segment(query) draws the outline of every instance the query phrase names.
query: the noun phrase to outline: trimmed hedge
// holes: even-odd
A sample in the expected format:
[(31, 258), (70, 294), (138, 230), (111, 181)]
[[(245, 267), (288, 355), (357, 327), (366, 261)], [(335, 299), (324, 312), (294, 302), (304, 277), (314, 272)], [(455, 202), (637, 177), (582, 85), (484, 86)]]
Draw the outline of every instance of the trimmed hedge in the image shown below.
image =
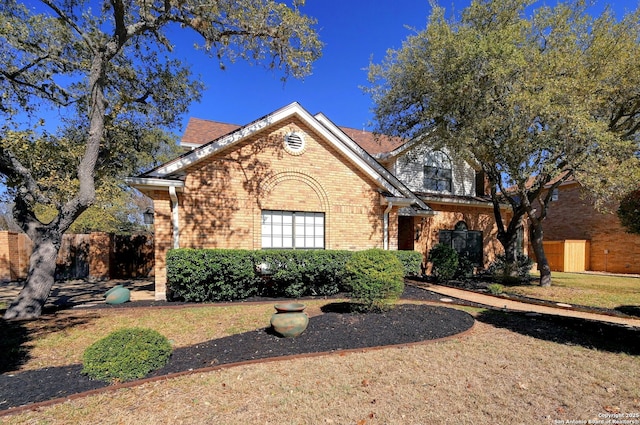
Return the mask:
[(392, 307), (399, 298), (404, 290), (403, 265), (395, 254), (388, 251), (377, 249), (355, 252), (348, 261), (346, 265), (346, 284), (354, 300), (358, 305), (358, 310), (366, 312), (371, 311), (384, 311)]
[[(310, 295), (329, 296), (346, 290), (344, 282), (345, 274), (345, 265), (354, 252), (339, 250), (262, 250), (258, 251), (219, 249), (183, 249), (170, 250), (167, 255), (167, 286), (169, 299), (199, 302), (240, 300), (255, 296), (289, 297), (294, 298)], [(419, 275), (423, 255), (414, 251), (386, 251), (397, 257), (402, 264), (405, 275)], [(257, 270), (264, 267), (268, 273), (262, 274)]]
[(404, 276), (419, 276), (422, 272), (422, 266), (423, 256), (421, 252), (415, 251), (387, 251), (397, 256), (403, 266)]
[(442, 244), (436, 244), (429, 252), (428, 260), (432, 263), (432, 275), (436, 277), (437, 281), (444, 282), (452, 279), (457, 271), (459, 263), (459, 257), (457, 252), (450, 246)]
[(167, 276), (170, 299), (179, 299), (191, 302), (220, 301), (228, 301), (244, 299), (258, 294), (260, 279), (255, 271), (254, 258), (251, 251), (241, 250), (178, 249), (167, 252)]

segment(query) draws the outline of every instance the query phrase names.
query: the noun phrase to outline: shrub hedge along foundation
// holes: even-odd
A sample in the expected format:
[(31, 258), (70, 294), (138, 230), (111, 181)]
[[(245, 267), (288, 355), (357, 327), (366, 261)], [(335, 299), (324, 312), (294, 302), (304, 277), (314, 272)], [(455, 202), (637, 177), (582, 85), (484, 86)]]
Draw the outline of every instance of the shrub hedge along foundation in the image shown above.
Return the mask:
[[(331, 250), (264, 250), (260, 251), (217, 249), (184, 249), (169, 250), (167, 257), (167, 283), (169, 299), (197, 302), (242, 300), (254, 296), (290, 297), (295, 298), (308, 295), (328, 296), (348, 290), (345, 285), (345, 267), (348, 261), (355, 253), (351, 251)], [(404, 275), (418, 275), (421, 271), (422, 255), (415, 251), (386, 251), (400, 261)]]

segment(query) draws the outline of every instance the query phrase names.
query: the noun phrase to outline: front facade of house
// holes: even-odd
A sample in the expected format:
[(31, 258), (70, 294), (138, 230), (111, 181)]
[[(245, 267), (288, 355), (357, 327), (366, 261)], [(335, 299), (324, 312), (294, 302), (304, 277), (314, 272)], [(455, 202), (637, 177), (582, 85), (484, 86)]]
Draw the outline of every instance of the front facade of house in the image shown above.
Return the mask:
[(156, 254), (156, 299), (164, 299), (166, 292), (165, 256), (170, 248), (297, 249), (331, 249), (360, 250), (371, 248), (420, 250), (425, 255), (433, 245), (444, 239), (461, 249), (473, 249), (480, 265), (490, 262), (499, 248), (495, 235), (492, 207), (487, 198), (477, 196), (474, 170), (466, 164), (452, 161), (447, 154), (408, 147), (400, 141), (375, 142), (371, 133), (339, 128), (323, 115), (311, 115), (296, 102), (242, 127), (191, 119), (181, 143), (190, 151), (178, 158), (127, 182), (154, 200)]

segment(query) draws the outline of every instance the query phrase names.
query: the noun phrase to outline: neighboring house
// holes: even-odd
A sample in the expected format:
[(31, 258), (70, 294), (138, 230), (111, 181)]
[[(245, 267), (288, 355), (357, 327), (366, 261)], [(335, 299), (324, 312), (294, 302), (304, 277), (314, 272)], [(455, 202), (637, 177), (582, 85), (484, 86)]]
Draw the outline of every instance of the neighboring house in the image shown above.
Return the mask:
[(488, 197), (483, 195), (484, 182), (469, 165), (444, 152), (427, 150), (420, 144), (387, 138), (378, 141), (371, 132), (338, 127), (323, 114), (312, 115), (298, 104), (293, 103), (243, 127), (191, 118), (180, 144), (190, 151), (138, 177), (128, 179), (128, 183), (153, 199), (155, 215), (156, 298), (164, 299), (166, 290), (165, 256), (169, 249), (180, 247), (204, 248), (265, 249), (273, 248), (361, 250), (371, 248), (417, 250), (425, 255), (440, 240), (475, 259), (480, 267), (488, 264), (501, 249), (497, 241), (492, 205)]
[[(593, 204), (586, 196), (580, 184), (573, 179), (560, 185), (553, 195), (553, 200), (548, 209), (548, 214), (543, 224), (545, 247), (545, 251), (550, 251), (553, 255), (559, 241), (567, 241), (563, 254), (565, 255), (565, 265), (569, 262), (569, 256), (574, 256), (585, 259), (578, 267), (584, 270), (618, 273), (640, 273), (640, 235), (628, 233), (621, 224), (616, 213), (617, 205), (613, 205), (611, 213), (601, 213), (594, 208)], [(552, 269), (563, 270), (561, 262), (554, 266), (551, 261)], [(568, 252), (572, 249), (579, 249), (580, 252)]]

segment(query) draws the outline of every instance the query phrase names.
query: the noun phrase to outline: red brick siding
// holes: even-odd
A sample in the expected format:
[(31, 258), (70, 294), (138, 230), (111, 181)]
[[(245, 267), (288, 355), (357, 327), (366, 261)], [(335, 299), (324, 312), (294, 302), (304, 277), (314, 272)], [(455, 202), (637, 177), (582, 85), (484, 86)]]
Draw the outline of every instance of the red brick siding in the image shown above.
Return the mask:
[[(620, 273), (640, 273), (640, 235), (628, 234), (621, 225), (616, 213), (601, 213), (595, 210), (590, 202), (584, 198), (582, 190), (578, 184), (559, 186), (558, 201), (551, 203), (548, 211), (548, 215), (543, 225), (545, 240), (552, 241), (571, 239), (590, 241), (590, 270)], [(611, 210), (616, 211), (617, 205)]]

